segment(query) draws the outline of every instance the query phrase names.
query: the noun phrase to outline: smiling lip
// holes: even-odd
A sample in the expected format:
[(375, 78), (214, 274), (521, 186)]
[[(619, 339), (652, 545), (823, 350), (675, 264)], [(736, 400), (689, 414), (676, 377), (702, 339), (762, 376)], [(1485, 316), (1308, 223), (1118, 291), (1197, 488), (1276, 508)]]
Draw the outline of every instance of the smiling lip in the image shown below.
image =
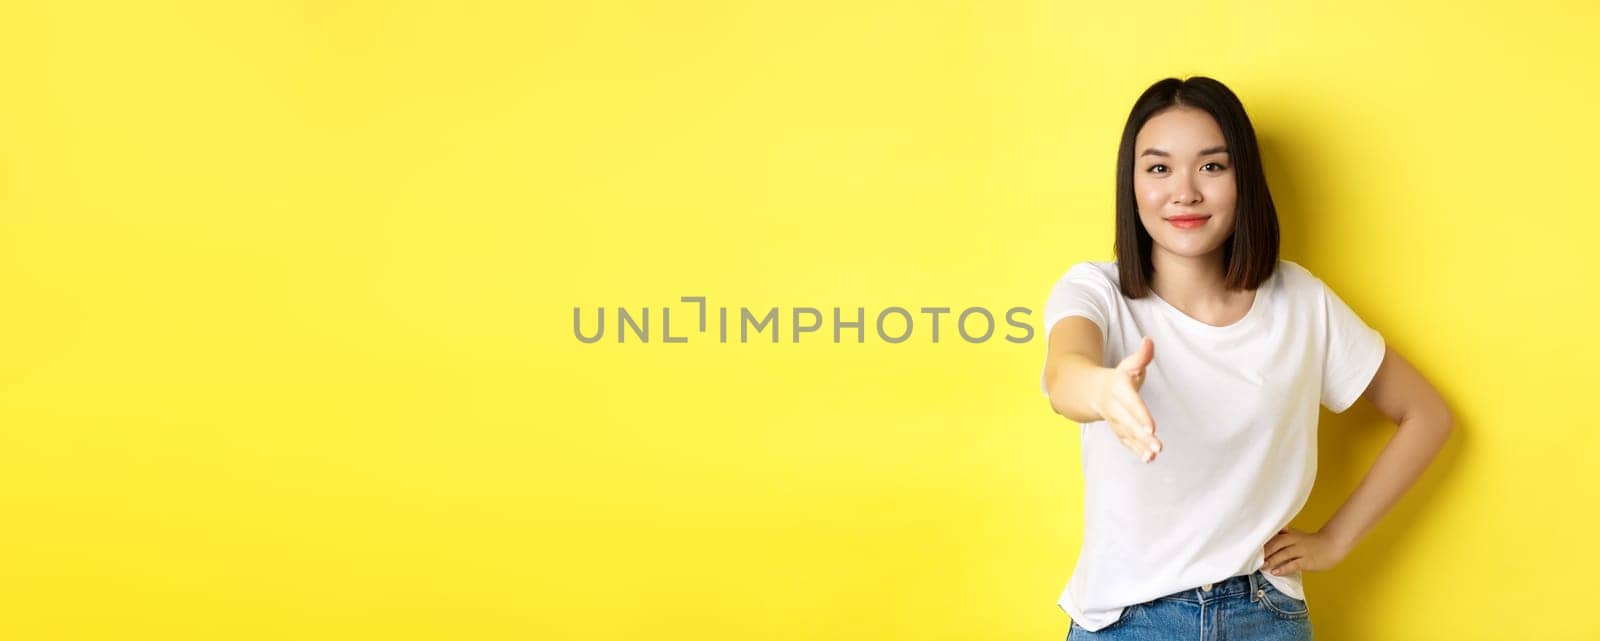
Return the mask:
[(1166, 219), (1172, 224), (1177, 227), (1184, 229), (1190, 229), (1199, 227), (1204, 225), (1209, 216), (1203, 215), (1195, 215), (1192, 214), (1176, 216)]

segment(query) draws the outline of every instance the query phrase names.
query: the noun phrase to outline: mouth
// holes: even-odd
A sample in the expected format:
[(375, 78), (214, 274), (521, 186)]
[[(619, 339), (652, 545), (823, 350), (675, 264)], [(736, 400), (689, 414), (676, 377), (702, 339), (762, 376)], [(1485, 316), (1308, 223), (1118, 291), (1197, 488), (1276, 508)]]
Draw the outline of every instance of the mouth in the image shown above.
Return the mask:
[(1190, 229), (1202, 226), (1209, 220), (1210, 216), (1194, 214), (1183, 214), (1185, 215), (1174, 216), (1167, 219), (1169, 223), (1181, 229)]

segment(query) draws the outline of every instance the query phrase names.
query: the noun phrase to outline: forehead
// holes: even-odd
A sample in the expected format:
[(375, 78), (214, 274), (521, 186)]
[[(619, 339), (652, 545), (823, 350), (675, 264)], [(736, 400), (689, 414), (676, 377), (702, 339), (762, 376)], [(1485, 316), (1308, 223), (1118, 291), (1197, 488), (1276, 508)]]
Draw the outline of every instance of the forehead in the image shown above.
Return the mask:
[(1220, 128), (1213, 117), (1205, 111), (1192, 108), (1171, 108), (1154, 115), (1145, 122), (1136, 137), (1136, 150), (1141, 152), (1148, 147), (1155, 147), (1173, 153), (1193, 153), (1200, 149), (1224, 144), (1225, 140)]

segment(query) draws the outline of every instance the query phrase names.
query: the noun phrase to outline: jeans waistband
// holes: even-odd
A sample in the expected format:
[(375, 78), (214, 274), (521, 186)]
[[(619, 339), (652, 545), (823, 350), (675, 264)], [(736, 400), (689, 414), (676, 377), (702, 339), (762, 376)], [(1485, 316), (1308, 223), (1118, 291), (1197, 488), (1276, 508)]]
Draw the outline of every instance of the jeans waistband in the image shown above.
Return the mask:
[(1249, 574), (1238, 575), (1210, 584), (1209, 590), (1202, 586), (1173, 593), (1161, 598), (1182, 600), (1193, 602), (1208, 602), (1228, 597), (1245, 596), (1251, 596), (1263, 586), (1267, 579), (1257, 571)]

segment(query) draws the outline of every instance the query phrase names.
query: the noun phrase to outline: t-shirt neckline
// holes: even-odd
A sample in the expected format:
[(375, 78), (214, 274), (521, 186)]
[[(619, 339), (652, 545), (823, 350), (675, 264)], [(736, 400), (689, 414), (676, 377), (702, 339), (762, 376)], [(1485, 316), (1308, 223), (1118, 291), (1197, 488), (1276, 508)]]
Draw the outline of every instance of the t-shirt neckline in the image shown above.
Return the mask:
[(1152, 288), (1149, 293), (1159, 305), (1183, 323), (1201, 332), (1220, 333), (1229, 333), (1237, 331), (1250, 325), (1261, 314), (1265, 304), (1264, 299), (1274, 285), (1278, 269), (1274, 273), (1256, 288), (1251, 307), (1243, 317), (1229, 325), (1221, 326), (1212, 325), (1199, 320), (1182, 311), (1161, 297)]

